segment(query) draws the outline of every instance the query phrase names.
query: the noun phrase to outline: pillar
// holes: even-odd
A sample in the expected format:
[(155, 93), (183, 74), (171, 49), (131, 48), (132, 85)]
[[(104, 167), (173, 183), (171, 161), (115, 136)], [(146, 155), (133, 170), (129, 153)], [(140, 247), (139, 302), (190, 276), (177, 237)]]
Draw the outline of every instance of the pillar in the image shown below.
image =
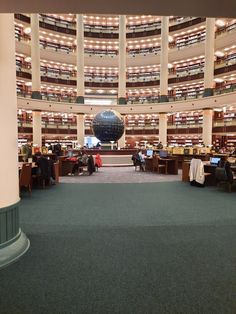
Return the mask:
[(213, 115), (213, 110), (211, 109), (204, 109), (203, 112), (203, 131), (202, 135), (203, 143), (206, 145), (204, 146), (208, 146), (212, 145), (212, 133)]
[(161, 21), (161, 44), (160, 65), (160, 97), (159, 101), (162, 102), (168, 102), (168, 53), (169, 43), (168, 39), (169, 35), (169, 17), (167, 16), (162, 16)]
[(164, 147), (167, 146), (167, 114), (165, 113), (160, 113), (159, 116), (159, 142), (161, 142)]
[(85, 127), (84, 126), (84, 114), (78, 114), (77, 117), (77, 140), (78, 144), (82, 147), (84, 146)]
[(32, 89), (31, 98), (36, 99), (42, 99), (41, 92), (41, 87), (40, 66), (40, 56), (39, 35), (39, 18), (38, 14), (31, 14), (31, 63), (32, 83)]
[(33, 146), (37, 146), (41, 148), (42, 144), (42, 126), (41, 115), (41, 111), (34, 111), (32, 112), (32, 116), (33, 134)]
[(125, 148), (126, 145), (125, 138), (126, 133), (125, 135), (126, 130), (125, 115), (122, 115), (124, 123), (124, 132), (120, 139), (118, 141), (118, 147), (121, 148)]
[(126, 104), (126, 16), (124, 15), (120, 15), (119, 18), (119, 73), (118, 92), (118, 104)]
[(76, 38), (77, 48), (76, 55), (77, 75), (77, 93), (76, 102), (79, 103), (83, 104), (84, 102), (84, 93), (85, 87), (84, 76), (84, 30), (83, 15), (81, 14), (77, 14), (76, 17)]
[(214, 62), (215, 42), (215, 18), (206, 18), (206, 31), (205, 52), (205, 58), (204, 79), (204, 90), (203, 97), (211, 96), (213, 95), (214, 81)]
[(15, 53), (14, 17), (14, 14), (0, 14), (0, 43), (0, 104), (0, 143), (7, 155), (3, 154), (0, 155), (0, 243), (0, 268), (4, 267), (16, 260), (28, 250), (29, 246), (29, 241), (20, 228), (19, 221), (19, 188), (18, 167), (17, 131), (17, 109), (16, 86)]

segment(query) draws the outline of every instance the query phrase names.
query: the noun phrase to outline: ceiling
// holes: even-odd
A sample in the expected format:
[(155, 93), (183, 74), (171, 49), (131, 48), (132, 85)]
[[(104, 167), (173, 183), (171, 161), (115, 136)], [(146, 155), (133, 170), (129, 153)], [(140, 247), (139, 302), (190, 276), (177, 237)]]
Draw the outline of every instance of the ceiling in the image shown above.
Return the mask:
[(0, 13), (18, 13), (22, 12), (29, 13), (70, 13), (115, 14), (126, 14), (133, 15), (131, 14), (143, 15), (150, 14), (154, 15), (181, 16), (226, 17), (236, 17), (236, 0), (155, 0), (71, 0), (67, 1), (63, 0), (40, 0), (36, 1), (22, 0), (0, 0)]

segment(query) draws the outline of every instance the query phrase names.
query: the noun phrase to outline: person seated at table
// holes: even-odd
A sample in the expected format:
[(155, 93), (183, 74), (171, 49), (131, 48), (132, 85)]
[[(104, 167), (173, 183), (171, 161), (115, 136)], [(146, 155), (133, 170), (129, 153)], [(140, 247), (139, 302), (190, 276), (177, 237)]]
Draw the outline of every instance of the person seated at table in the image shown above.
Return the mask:
[(82, 150), (77, 159), (77, 161), (73, 166), (72, 171), (72, 175), (75, 175), (75, 173), (79, 172), (80, 176), (82, 173), (81, 169), (83, 166), (87, 166), (88, 162), (88, 156), (84, 150)]
[(163, 149), (163, 145), (161, 141), (157, 144), (157, 149)]
[(133, 162), (135, 167), (139, 166), (140, 170), (140, 171), (144, 171), (145, 163), (145, 159), (143, 153), (142, 155), (142, 150), (138, 150), (132, 157)]
[(235, 155), (236, 157), (236, 145), (232, 150), (231, 155)]
[(28, 158), (32, 158), (32, 144), (30, 140), (29, 141), (28, 139), (26, 144), (22, 146), (22, 152), (25, 156), (24, 157), (24, 161), (28, 161)]
[(55, 184), (55, 179), (54, 164), (53, 159), (52, 161), (49, 157), (47, 158), (40, 153), (42, 152), (38, 152), (34, 155), (34, 159), (36, 166), (37, 164), (38, 168), (36, 168), (36, 175), (39, 176), (44, 180), (45, 180), (50, 184)]
[(88, 172), (90, 176), (94, 171), (95, 173), (95, 167), (94, 160), (92, 155), (89, 155), (88, 158), (87, 162), (88, 168)]

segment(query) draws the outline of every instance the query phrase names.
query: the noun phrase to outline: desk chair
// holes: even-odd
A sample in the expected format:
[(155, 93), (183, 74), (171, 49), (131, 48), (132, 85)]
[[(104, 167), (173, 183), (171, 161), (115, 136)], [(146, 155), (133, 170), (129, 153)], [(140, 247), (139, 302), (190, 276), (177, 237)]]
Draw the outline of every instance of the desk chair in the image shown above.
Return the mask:
[(39, 168), (39, 172), (32, 177), (35, 178), (36, 178), (38, 186), (39, 185), (41, 185), (43, 189), (45, 188), (46, 184), (51, 185), (51, 180), (53, 168), (53, 161), (48, 159), (44, 157), (40, 157), (37, 162)]
[(153, 166), (153, 172), (157, 171), (157, 173), (160, 173), (160, 169), (164, 169), (165, 174), (166, 172), (166, 165), (164, 164), (160, 164), (159, 161), (159, 157), (157, 156), (153, 156), (153, 163), (152, 168)]
[(231, 193), (234, 182), (236, 182), (236, 175), (234, 174), (233, 173), (228, 162), (226, 162), (225, 165), (225, 167), (217, 167), (215, 173), (215, 177), (217, 182), (217, 186), (220, 187), (222, 184), (226, 186), (228, 190), (229, 193), (230, 191)]
[(19, 180), (19, 189), (21, 190), (22, 186), (23, 187), (27, 188), (30, 195), (31, 195), (31, 178), (32, 164), (30, 163), (24, 163), (21, 170)]
[(133, 160), (133, 164), (135, 168), (135, 172), (136, 171), (139, 169), (141, 171), (145, 171), (145, 164), (138, 159), (134, 157), (135, 158), (131, 160)]

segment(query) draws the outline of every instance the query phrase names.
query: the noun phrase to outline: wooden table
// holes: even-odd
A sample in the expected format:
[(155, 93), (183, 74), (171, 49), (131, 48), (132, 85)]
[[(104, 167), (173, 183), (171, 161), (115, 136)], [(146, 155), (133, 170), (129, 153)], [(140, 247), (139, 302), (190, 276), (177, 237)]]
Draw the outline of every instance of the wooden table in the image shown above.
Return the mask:
[[(18, 162), (18, 168), (20, 172), (21, 168), (22, 170), (23, 164), (27, 164), (27, 162)], [(34, 161), (32, 164), (31, 162), (32, 168), (37, 168), (38, 167)]]
[[(166, 158), (160, 158), (159, 160), (159, 164), (164, 164), (165, 166), (165, 174), (172, 174), (177, 175), (178, 173), (178, 158), (176, 157), (170, 157)], [(145, 158), (145, 171), (153, 171), (153, 159), (151, 158)]]
[(159, 160), (159, 164), (164, 164), (165, 166), (165, 174), (172, 174), (177, 175), (178, 173), (178, 158), (176, 157), (171, 157), (167, 158), (160, 158)]

